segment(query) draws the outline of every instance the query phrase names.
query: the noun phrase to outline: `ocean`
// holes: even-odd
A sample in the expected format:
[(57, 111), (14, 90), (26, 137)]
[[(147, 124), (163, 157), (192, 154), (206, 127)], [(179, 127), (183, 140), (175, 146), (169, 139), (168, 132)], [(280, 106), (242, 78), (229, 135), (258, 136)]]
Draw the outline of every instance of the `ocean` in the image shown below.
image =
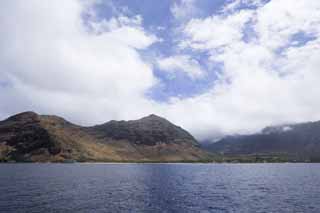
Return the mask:
[(58, 164), (0, 164), (0, 212), (10, 213), (55, 212), (150, 212), (179, 212), (183, 213), (194, 212), (202, 212), (269, 213), (274, 212), (278, 213), (285, 212), (292, 213), (296, 212), (315, 213), (320, 213), (320, 164), (200, 164), (125, 164), (118, 163), (114, 164), (84, 163)]

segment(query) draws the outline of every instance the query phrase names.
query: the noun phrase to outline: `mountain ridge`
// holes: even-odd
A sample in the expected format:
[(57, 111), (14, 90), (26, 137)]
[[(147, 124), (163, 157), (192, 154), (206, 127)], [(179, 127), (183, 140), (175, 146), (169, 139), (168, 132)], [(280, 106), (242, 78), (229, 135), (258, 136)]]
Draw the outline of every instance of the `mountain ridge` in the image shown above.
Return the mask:
[(74, 124), (61, 117), (49, 115), (42, 115), (32, 112), (24, 112), (12, 116), (0, 122), (0, 159), (6, 161), (56, 162), (71, 161), (181, 161), (195, 161), (205, 159), (208, 155), (206, 152), (200, 149), (197, 141), (186, 131), (165, 119), (155, 115), (150, 115), (138, 120), (126, 121), (110, 121), (103, 124), (89, 127), (85, 127)]
[(121, 121), (115, 121), (113, 120), (100, 125), (96, 125), (92, 127), (88, 127), (89, 131), (91, 130), (91, 133), (95, 132), (95, 133), (105, 137), (110, 137), (116, 139), (125, 139), (127, 138), (137, 144), (154, 145), (157, 143), (165, 143), (172, 142), (187, 141), (197, 146), (199, 145), (196, 139), (190, 134), (182, 128), (171, 123), (167, 120), (157, 115), (152, 114), (137, 120)]
[(242, 156), (256, 155), (285, 156), (293, 159), (308, 160), (320, 158), (320, 121), (315, 121), (313, 122), (309, 122), (290, 124), (271, 126), (266, 127), (260, 132), (255, 134), (247, 135), (227, 136), (216, 142), (205, 146), (205, 149), (211, 152), (226, 155), (244, 155)]

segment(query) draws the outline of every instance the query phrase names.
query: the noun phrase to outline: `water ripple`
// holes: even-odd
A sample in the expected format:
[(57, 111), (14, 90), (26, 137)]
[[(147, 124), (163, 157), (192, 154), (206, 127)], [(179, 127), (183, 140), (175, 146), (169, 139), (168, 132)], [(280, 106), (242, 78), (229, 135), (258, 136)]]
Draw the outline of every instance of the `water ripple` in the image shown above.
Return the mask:
[(301, 212), (316, 213), (320, 212), (320, 164), (315, 164), (0, 164), (0, 212), (12, 213), (39, 212), (150, 212), (154, 213), (161, 212), (222, 212), (253, 213), (274, 212)]

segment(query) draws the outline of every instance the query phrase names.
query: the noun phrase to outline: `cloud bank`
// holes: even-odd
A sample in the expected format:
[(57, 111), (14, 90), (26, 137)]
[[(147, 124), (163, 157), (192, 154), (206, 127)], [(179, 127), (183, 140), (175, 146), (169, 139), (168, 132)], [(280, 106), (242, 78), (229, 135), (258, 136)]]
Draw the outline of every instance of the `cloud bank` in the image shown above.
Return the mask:
[(142, 60), (137, 50), (146, 48), (156, 41), (156, 37), (146, 32), (141, 28), (139, 19), (130, 20), (123, 16), (115, 17), (109, 20), (96, 20), (94, 16), (84, 24), (83, 15), (91, 10), (92, 5), (73, 0), (62, 3), (54, 1), (39, 1), (35, 0), (27, 3), (23, 1), (5, 1), (1, 3), (0, 17), (1, 33), (0, 53), (1, 79), (8, 84), (1, 88), (0, 96), (1, 102), (0, 111), (9, 114), (29, 109), (38, 111), (42, 113), (56, 113), (61, 114), (75, 121), (83, 123), (92, 122), (100, 122), (107, 118), (125, 118), (136, 114), (130, 112), (138, 111), (148, 104), (144, 97), (145, 91), (157, 82), (153, 75), (151, 66)]

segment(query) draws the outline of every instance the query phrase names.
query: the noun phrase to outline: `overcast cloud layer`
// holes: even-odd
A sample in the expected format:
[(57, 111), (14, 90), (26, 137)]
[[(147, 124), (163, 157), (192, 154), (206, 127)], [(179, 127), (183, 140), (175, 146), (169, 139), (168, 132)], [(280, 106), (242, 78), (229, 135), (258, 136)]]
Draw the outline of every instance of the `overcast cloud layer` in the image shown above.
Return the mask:
[[(286, 0), (243, 0), (227, 1), (210, 14), (205, 13), (198, 1), (187, 0), (171, 1), (169, 10), (172, 26), (159, 26), (145, 27), (144, 22), (152, 17), (144, 17), (140, 14), (134, 14), (129, 8), (119, 8), (114, 1), (80, 1), (74, 0), (62, 1), (36, 0), (3, 0), (0, 5), (0, 119), (18, 112), (29, 110), (44, 114), (57, 114), (79, 124), (88, 125), (104, 122), (113, 119), (136, 119), (151, 113), (158, 114), (187, 129), (199, 139), (237, 133), (249, 133), (258, 131), (266, 125), (316, 120), (320, 120), (320, 1), (314, 0)], [(165, 87), (171, 83), (182, 86), (187, 84), (203, 86), (207, 78), (206, 89), (188, 96), (182, 96), (178, 94), (168, 96), (166, 102), (148, 95), (152, 91)], [(160, 46), (168, 42), (168, 37), (161, 37), (163, 31), (175, 36), (170, 41), (172, 51), (164, 53)], [(97, 9), (107, 4), (113, 9), (112, 14), (104, 17), (98, 14)]]

